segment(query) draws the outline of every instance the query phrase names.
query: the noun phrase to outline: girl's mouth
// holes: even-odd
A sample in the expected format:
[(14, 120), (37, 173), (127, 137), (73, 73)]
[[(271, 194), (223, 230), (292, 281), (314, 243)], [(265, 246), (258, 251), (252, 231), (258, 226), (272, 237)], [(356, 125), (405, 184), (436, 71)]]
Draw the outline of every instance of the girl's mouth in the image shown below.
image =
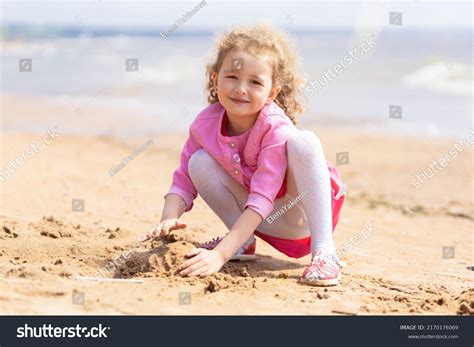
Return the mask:
[(250, 102), (242, 99), (237, 99), (229, 97), (230, 100), (235, 103), (239, 105), (241, 105), (249, 103)]

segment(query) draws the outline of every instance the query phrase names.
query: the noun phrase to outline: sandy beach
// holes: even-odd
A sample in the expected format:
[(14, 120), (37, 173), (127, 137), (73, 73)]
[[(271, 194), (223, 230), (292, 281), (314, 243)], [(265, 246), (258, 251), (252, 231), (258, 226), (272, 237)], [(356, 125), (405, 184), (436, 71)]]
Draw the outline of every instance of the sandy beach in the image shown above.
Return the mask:
[[(473, 146), (463, 149), (449, 163), (416, 189), (413, 183), (416, 174), (427, 168), (432, 161), (444, 156), (457, 140), (393, 136), (357, 132), (350, 129), (323, 127), (312, 128), (322, 141), (327, 159), (336, 164), (336, 153), (349, 152), (349, 164), (337, 166), (347, 186), (348, 195), (339, 224), (334, 234), (336, 244), (348, 266), (344, 268), (341, 282), (337, 287), (321, 288), (298, 284), (297, 280), (310, 258), (290, 259), (258, 239), (256, 261), (227, 263), (219, 273), (206, 278), (180, 278), (172, 269), (183, 260), (183, 254), (195, 245), (226, 232), (225, 227), (199, 197), (191, 212), (182, 216), (188, 227), (184, 231), (173, 233), (171, 239), (140, 245), (135, 240), (157, 222), (186, 134), (158, 134), (122, 139), (116, 137), (71, 134), (68, 130), (79, 124), (106, 129), (117, 127), (133, 127), (133, 115), (97, 108), (84, 109), (80, 119), (72, 121), (64, 114), (74, 112), (70, 107), (53, 105), (42, 99), (3, 96), (1, 126), (15, 129), (15, 123), (37, 121), (45, 129), (32, 134), (19, 131), (1, 132), (0, 169), (14, 161), (36, 142), (40, 142), (39, 148), (24, 157), (10, 175), (0, 181), (0, 314), (146, 314), (284, 314), (329, 315), (404, 314), (441, 315), (474, 314), (473, 264)], [(108, 269), (101, 272), (105, 277), (138, 280), (142, 283), (78, 281), (76, 276), (96, 276), (99, 269)], [(109, 171), (133, 153), (133, 158), (110, 178)], [(56, 136), (45, 137), (55, 125)], [(367, 225), (371, 225), (371, 234), (366, 233)]]

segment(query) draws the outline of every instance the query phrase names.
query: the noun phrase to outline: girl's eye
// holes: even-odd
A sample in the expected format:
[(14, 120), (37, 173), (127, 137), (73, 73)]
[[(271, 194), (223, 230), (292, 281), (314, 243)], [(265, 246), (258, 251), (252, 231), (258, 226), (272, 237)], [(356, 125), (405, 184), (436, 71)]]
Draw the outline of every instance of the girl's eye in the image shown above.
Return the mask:
[(237, 77), (232, 75), (228, 76), (226, 76), (226, 78), (237, 79)]
[(262, 85), (259, 81), (255, 80), (252, 80), (251, 82), (258, 85)]

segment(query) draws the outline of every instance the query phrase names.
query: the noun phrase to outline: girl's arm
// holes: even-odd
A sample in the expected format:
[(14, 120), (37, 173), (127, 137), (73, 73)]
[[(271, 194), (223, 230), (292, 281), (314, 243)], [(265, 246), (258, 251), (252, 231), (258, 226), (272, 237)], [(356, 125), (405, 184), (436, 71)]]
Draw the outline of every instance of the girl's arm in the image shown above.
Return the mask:
[(160, 221), (158, 225), (153, 224), (153, 226), (143, 238), (142, 241), (143, 242), (150, 240), (156, 237), (163, 237), (168, 235), (171, 231), (185, 228), (187, 225), (179, 219), (186, 209), (186, 204), (182, 198), (178, 195), (173, 193), (169, 193), (165, 198), (165, 202), (163, 210)]
[(186, 204), (182, 198), (179, 195), (171, 193), (166, 196), (165, 201), (164, 207), (162, 213), (160, 222), (170, 219), (175, 219), (180, 218), (183, 213), (185, 212), (186, 208)]
[(248, 240), (262, 220), (262, 217), (256, 212), (249, 208), (246, 208), (224, 239), (215, 247), (215, 250), (220, 253), (223, 258), (224, 262), (227, 262), (244, 243)]

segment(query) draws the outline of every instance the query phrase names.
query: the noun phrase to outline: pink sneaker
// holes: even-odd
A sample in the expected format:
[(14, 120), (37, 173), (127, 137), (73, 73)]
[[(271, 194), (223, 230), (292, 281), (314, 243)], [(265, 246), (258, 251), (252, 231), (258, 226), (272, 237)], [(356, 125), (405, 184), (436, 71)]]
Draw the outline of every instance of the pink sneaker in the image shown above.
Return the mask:
[[(256, 244), (256, 240), (255, 238), (252, 244), (242, 246), (230, 259), (231, 260), (255, 260)], [(205, 242), (204, 244), (200, 245), (200, 248), (202, 248), (210, 250), (214, 249), (223, 239), (223, 237), (217, 237), (209, 241)]]
[(305, 268), (299, 282), (310, 285), (319, 286), (333, 286), (338, 284), (340, 277), (341, 269), (345, 264), (335, 256), (321, 249), (314, 257), (310, 265)]

